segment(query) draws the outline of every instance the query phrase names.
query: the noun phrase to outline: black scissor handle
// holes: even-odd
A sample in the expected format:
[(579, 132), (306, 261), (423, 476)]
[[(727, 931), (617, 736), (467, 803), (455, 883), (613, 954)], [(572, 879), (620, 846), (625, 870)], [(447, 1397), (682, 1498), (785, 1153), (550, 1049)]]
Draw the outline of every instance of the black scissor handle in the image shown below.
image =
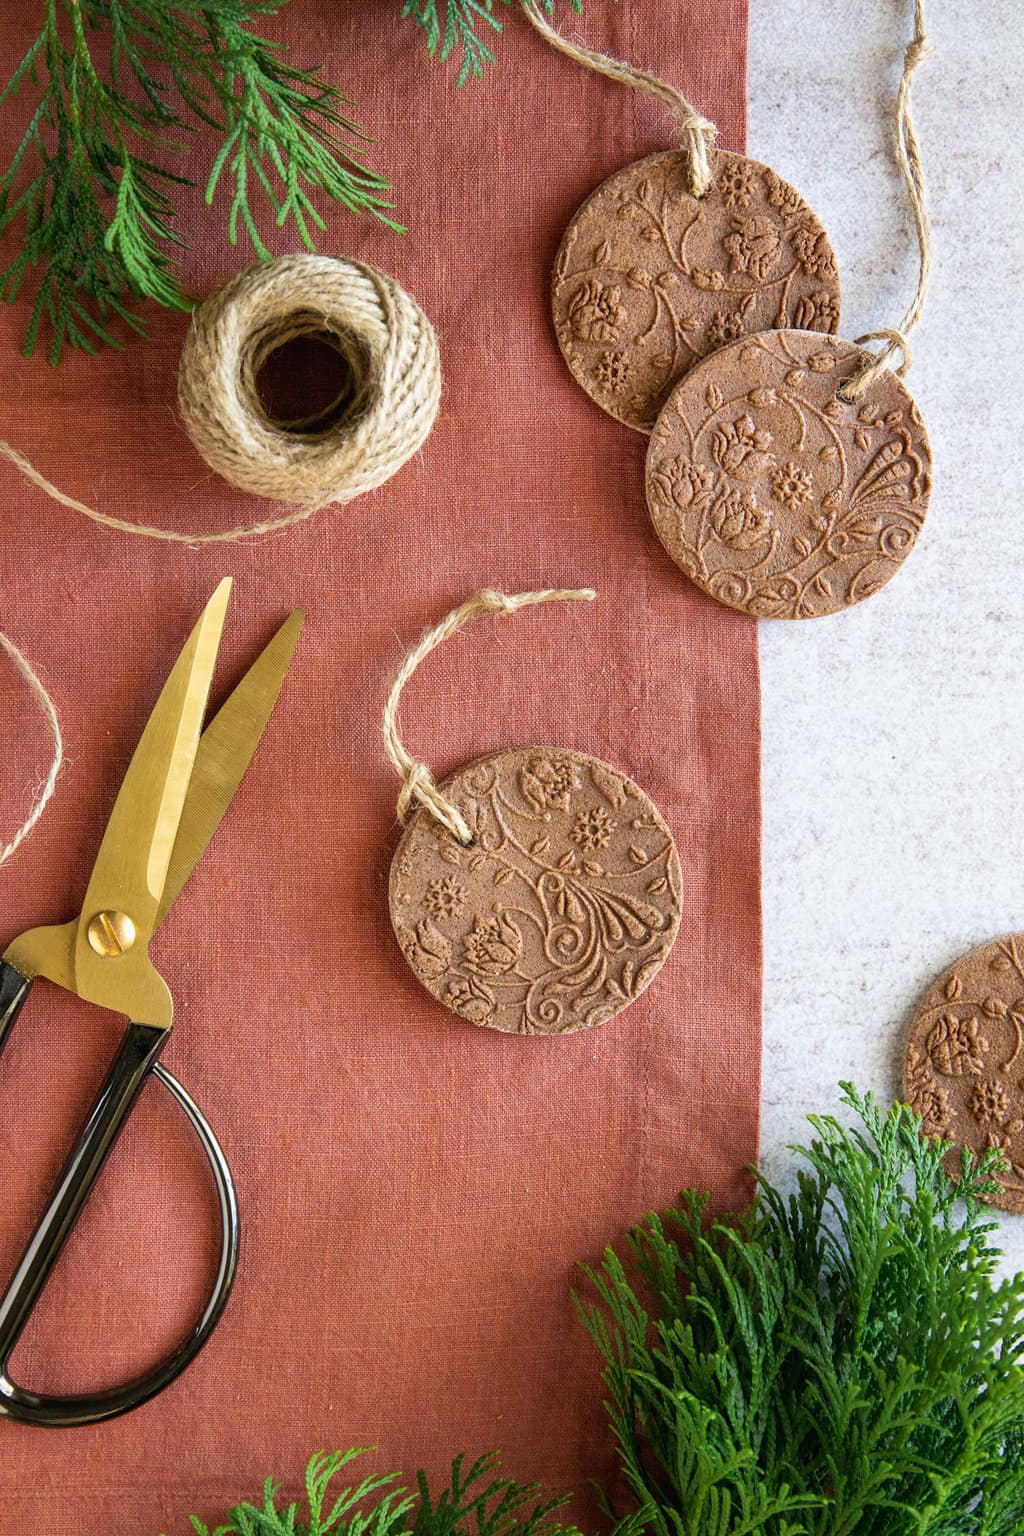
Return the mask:
[[(164, 1389), (186, 1368), (206, 1342), (223, 1312), (237, 1271), (240, 1231), (237, 1198), (229, 1166), (210, 1126), (187, 1092), (157, 1061), (170, 1031), (132, 1023), (55, 1191), (0, 1303), (0, 1417), (51, 1427), (72, 1427), (111, 1419), (136, 1408)], [(169, 1091), (192, 1125), (212, 1170), (219, 1203), (222, 1233), (220, 1264), (210, 1299), (191, 1336), (160, 1366), (122, 1386), (95, 1393), (63, 1397), (38, 1394), (15, 1384), (8, 1375), (8, 1363), (42, 1290), (116, 1140), (150, 1072)], [(0, 962), (0, 1051), (32, 984), (8, 964)]]

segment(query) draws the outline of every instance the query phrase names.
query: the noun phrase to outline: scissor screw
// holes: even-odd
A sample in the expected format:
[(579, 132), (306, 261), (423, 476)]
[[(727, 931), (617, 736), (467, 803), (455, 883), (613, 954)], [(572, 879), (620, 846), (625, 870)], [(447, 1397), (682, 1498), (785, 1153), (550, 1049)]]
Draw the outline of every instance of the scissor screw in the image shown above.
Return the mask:
[(115, 911), (104, 911), (99, 913), (90, 921), (87, 931), (87, 937), (91, 948), (99, 955), (107, 958), (119, 956), (131, 948), (136, 939), (136, 926), (127, 914)]

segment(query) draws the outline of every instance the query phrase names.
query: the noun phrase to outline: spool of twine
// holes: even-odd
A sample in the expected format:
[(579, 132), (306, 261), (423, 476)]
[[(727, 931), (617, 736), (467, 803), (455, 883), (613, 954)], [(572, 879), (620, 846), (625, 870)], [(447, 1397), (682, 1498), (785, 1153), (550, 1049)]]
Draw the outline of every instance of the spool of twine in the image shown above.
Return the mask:
[(49, 727), (53, 745), (50, 768), (35, 794), (29, 814), (14, 834), (0, 849), (0, 866), (7, 862), (31, 833), (53, 794), (63, 759), (63, 740), (55, 705), (41, 680), (26, 656), (8, 636), (0, 632), (0, 648), (6, 653), (29, 688)]
[[(189, 546), (236, 541), (287, 529), (331, 503), (343, 504), (385, 482), (424, 444), (437, 415), (442, 385), (437, 337), (426, 315), (394, 279), (374, 267), (344, 258), (301, 254), (249, 266), (196, 310), (179, 365), (179, 404), (184, 425), (203, 460), (233, 486), (268, 499), (297, 504), (293, 510), (277, 517), (224, 530), (183, 531), (130, 522), (101, 511), (59, 490), (11, 445), (0, 441), (0, 453), (52, 499), (109, 529)], [(258, 394), (260, 372), (271, 355), (288, 342), (308, 337), (327, 343), (340, 357), (345, 381), (334, 402), (304, 420), (275, 421)]]

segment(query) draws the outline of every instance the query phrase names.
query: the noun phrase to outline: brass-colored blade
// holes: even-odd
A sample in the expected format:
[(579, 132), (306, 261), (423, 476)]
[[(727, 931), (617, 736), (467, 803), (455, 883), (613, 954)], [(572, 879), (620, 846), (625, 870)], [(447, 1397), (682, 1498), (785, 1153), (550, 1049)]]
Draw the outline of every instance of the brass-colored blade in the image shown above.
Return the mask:
[[(226, 577), (215, 590), (174, 666), (147, 723), (118, 794), (90, 880), (83, 909), (75, 955), (76, 988), (83, 998), (128, 1014), (138, 1022), (169, 1023), (170, 997), (146, 958), (192, 774), (232, 583)], [(130, 947), (113, 960), (88, 943), (88, 925), (103, 913), (127, 914), (134, 934)]]
[(190, 784), (155, 921), (157, 927), (170, 910), (217, 829), (260, 742), (289, 668), (304, 619), (303, 613), (295, 612), (285, 621), (204, 731), (196, 755)]

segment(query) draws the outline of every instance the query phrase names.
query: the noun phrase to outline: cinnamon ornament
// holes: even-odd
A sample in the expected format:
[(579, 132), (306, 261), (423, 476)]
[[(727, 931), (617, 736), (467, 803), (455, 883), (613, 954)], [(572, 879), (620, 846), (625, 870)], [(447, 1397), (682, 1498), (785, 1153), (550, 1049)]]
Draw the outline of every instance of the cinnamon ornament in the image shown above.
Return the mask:
[(527, 746), (480, 756), (437, 785), (427, 768), (410, 757), (397, 732), (399, 694), (422, 659), (465, 623), (482, 613), (509, 614), (526, 605), (556, 600), (593, 599), (594, 592), (584, 589), (507, 595), (485, 590), (454, 611), (411, 652), (395, 680), (384, 716), (384, 748), (403, 781), (399, 818), (417, 802), (392, 862), (389, 891), (390, 914), (401, 950), (418, 980), (442, 1004), (471, 1023), (521, 1035), (564, 1035), (608, 1021), (628, 1006), (655, 978), (676, 940), (682, 901), (681, 871), (671, 832), (650, 799), (627, 775), (597, 758), (561, 747)]

